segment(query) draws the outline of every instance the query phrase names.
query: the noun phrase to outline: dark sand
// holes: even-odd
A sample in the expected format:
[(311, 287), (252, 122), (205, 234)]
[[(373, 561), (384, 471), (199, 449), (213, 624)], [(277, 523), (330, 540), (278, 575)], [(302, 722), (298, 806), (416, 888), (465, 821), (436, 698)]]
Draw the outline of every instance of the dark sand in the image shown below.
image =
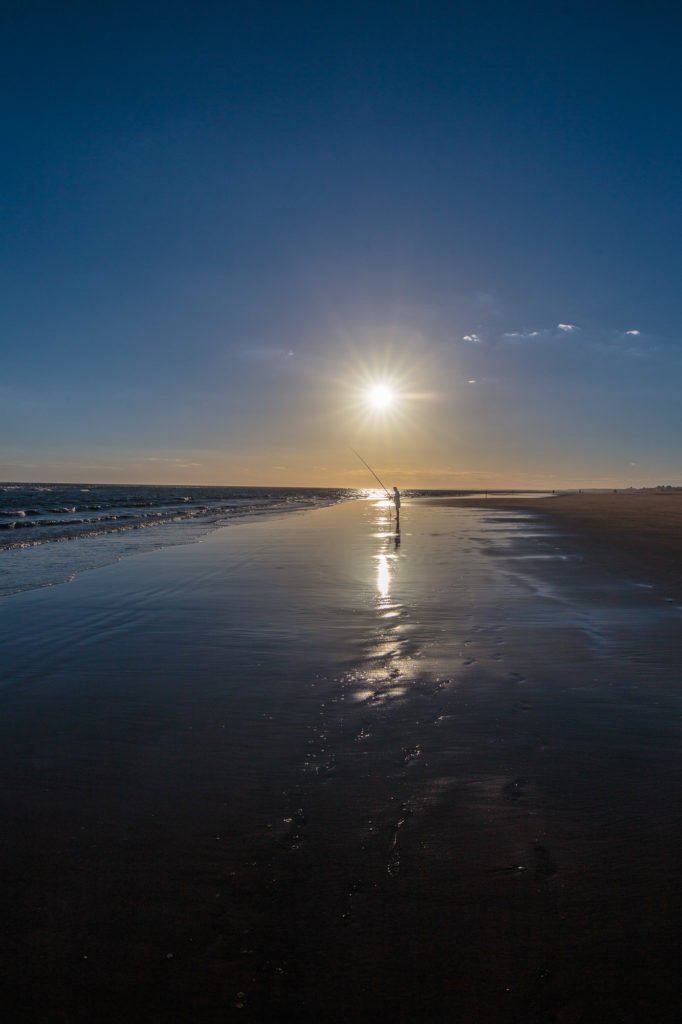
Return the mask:
[(682, 597), (682, 491), (633, 490), (610, 493), (570, 493), (540, 498), (523, 498), (429, 499), (430, 503), (454, 507), (474, 504), (483, 508), (533, 511), (552, 517), (565, 531), (571, 531), (583, 550), (588, 543), (593, 560), (622, 570), (633, 571), (663, 579)]
[(595, 563), (573, 534), (539, 514), (406, 504), (400, 545), (386, 528), (385, 513), (366, 502), (230, 528), (200, 544), (141, 556), (81, 576), (74, 583), (5, 599), (0, 607), (4, 686), (0, 691), (2, 1006), (9, 1020), (50, 1022), (425, 1021), (482, 1024), (677, 1021), (681, 992), (679, 969), (682, 702), (680, 698), (680, 608), (650, 576)]

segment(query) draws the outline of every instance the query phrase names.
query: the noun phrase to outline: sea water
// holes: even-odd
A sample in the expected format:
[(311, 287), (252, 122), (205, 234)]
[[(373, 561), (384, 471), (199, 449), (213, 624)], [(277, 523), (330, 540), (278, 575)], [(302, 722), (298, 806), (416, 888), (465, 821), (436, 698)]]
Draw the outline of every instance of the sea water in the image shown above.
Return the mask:
[(102, 565), (132, 554), (166, 546), (196, 542), (214, 529), (248, 518), (305, 510), (337, 503), (365, 493), (347, 489), (314, 488), (182, 486), (0, 483), (0, 596), (67, 581), (82, 571)]

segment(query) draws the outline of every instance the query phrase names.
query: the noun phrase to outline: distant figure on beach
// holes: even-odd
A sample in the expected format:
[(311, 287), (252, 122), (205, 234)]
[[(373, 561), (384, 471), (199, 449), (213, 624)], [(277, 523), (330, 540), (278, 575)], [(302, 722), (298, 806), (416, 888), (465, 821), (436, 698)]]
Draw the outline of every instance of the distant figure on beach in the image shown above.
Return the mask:
[(393, 498), (395, 506), (396, 514), (396, 528), (398, 532), (400, 529), (400, 515), (401, 497), (398, 488), (394, 485), (393, 492)]

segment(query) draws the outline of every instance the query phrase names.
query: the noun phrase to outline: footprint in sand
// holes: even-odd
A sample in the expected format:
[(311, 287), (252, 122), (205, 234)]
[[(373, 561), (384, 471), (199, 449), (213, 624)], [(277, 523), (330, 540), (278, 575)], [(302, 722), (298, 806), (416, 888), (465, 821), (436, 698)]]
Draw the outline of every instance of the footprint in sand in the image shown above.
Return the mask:
[(317, 774), (321, 777), (329, 777), (333, 775), (336, 767), (336, 759), (333, 754), (328, 757), (326, 761), (317, 766)]
[(542, 844), (536, 844), (533, 849), (533, 866), (534, 878), (537, 880), (543, 880), (548, 878), (556, 873), (557, 868), (548, 851)]
[(289, 831), (282, 841), (282, 848), (289, 850), (297, 849), (300, 845), (303, 839), (304, 828), (308, 824), (308, 820), (302, 809), (299, 808), (291, 818)]
[(507, 799), (514, 801), (518, 801), (525, 796), (525, 788), (527, 785), (527, 778), (518, 778), (504, 785), (502, 792)]
[(512, 711), (517, 712), (526, 712), (530, 711), (532, 706), (529, 701), (521, 700), (515, 703), (512, 707)]
[(413, 813), (408, 802), (404, 802), (401, 807), (402, 815), (396, 823), (389, 851), (387, 866), (388, 874), (392, 877), (396, 876), (400, 873), (401, 859), (398, 843), (400, 831), (407, 819)]
[(402, 749), (403, 762), (407, 765), (418, 759), (422, 756), (422, 749), (419, 743), (413, 747)]

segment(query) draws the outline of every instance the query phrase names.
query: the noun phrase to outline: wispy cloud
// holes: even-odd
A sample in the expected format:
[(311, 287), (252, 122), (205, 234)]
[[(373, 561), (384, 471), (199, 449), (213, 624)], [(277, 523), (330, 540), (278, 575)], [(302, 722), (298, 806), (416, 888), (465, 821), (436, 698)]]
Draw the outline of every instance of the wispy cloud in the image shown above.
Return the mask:
[(196, 467), (200, 467), (203, 463), (195, 462), (188, 462), (181, 458), (171, 457), (146, 457), (140, 460), (147, 463), (164, 464), (171, 464), (183, 468)]
[(477, 333), (473, 333), (462, 336), (462, 340), (467, 342), (480, 343), (481, 337)]
[(624, 333), (627, 335), (636, 336), (640, 336), (641, 332), (640, 330), (636, 329), (630, 329), (632, 330), (628, 330)]
[(564, 332), (571, 332), (579, 330), (578, 326), (574, 324), (560, 322), (557, 325), (557, 329)]

